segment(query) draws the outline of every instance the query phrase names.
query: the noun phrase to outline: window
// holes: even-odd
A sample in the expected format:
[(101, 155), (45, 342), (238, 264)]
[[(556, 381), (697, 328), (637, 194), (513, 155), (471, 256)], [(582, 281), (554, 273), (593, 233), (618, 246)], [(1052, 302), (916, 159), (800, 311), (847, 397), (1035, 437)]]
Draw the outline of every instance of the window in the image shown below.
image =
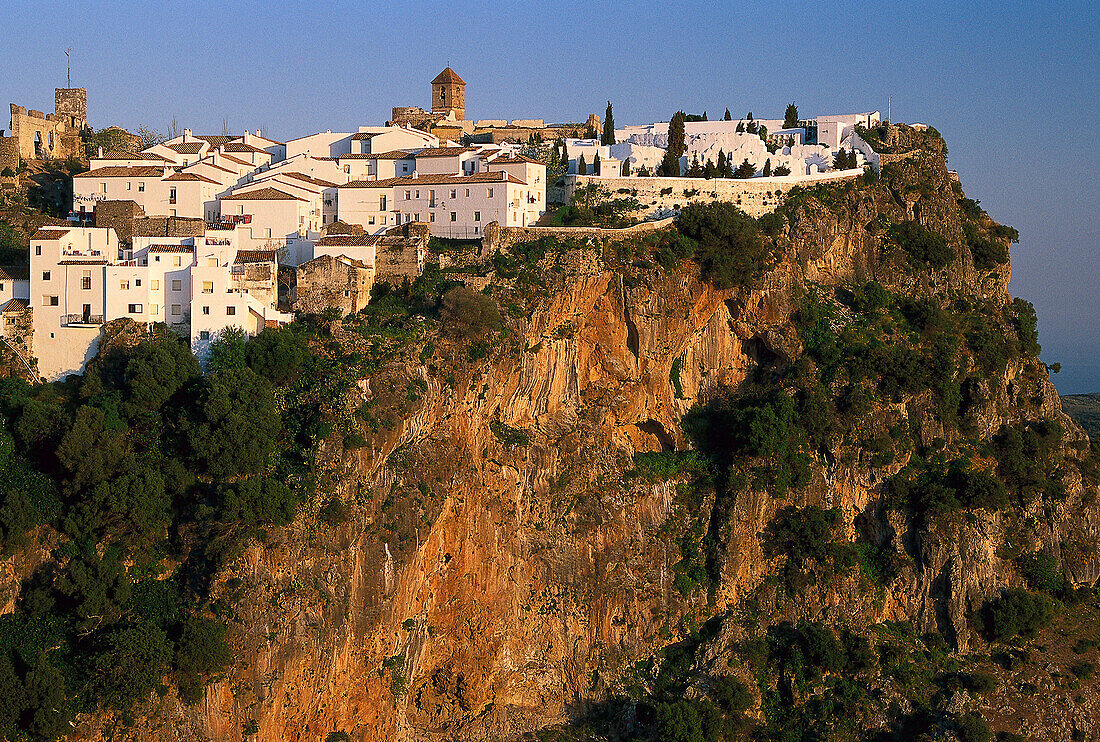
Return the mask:
[(150, 285), (151, 290), (159, 290), (160, 288), (160, 281), (157, 279), (153, 279), (151, 282), (151, 287)]
[(213, 294), (213, 281), (202, 281), (202, 293), (207, 294)]
[(210, 335), (209, 331), (203, 330), (199, 332), (199, 339), (205, 341), (210, 340)]
[(216, 257), (212, 257), (207, 259), (207, 267), (218, 267), (218, 261)]
[(404, 196), (405, 200), (410, 200), (411, 196), (411, 191), (409, 190), (405, 190), (404, 192)]
[(120, 290), (129, 290), (130, 286), (129, 281), (127, 280), (123, 280), (121, 281), (120, 282)]
[(42, 274), (42, 279), (43, 281), (47, 281), (51, 280), (51, 272), (49, 271), (43, 271)]
[(175, 209), (171, 209), (170, 212), (170, 216), (174, 217), (177, 216), (177, 210)]
[(456, 222), (457, 220), (457, 213), (455, 212), (451, 212), (450, 215), (450, 221), (452, 222)]
[(457, 190), (455, 189), (451, 189), (450, 192), (450, 198), (453, 199), (457, 198)]
[(150, 304), (150, 314), (153, 316), (157, 316), (159, 313), (159, 304)]
[(92, 287), (91, 270), (85, 270), (82, 272), (81, 285), (82, 290), (90, 290)]
[(465, 190), (465, 197), (469, 197), (470, 195), (470, 190), (471, 189), (467, 188)]
[(128, 181), (126, 185), (126, 190), (132, 190), (132, 182), (130, 182)]
[(487, 192), (488, 198), (493, 198), (494, 196), (494, 189), (492, 188), (488, 188)]
[(173, 279), (171, 283), (171, 289), (174, 291), (182, 291), (182, 283), (181, 279)]
[(236, 307), (234, 306), (228, 306), (226, 309), (226, 314), (230, 316), (231, 316), (235, 315), (235, 311)]
[(475, 211), (474, 214), (474, 221), (476, 222), (480, 222), (481, 220), (481, 212), (479, 211)]
[(174, 205), (177, 201), (177, 190), (175, 187), (171, 187), (169, 193), (169, 203)]
[(136, 287), (140, 287), (141, 285), (141, 279), (135, 279), (135, 281), (134, 282)]
[(429, 221), (432, 223), (436, 222), (435, 221), (435, 216), (436, 216), (435, 212), (429, 212)]
[(205, 315), (210, 315), (210, 307), (208, 306), (203, 306), (202, 309), (202, 314)]
[(160, 262), (161, 258), (158, 254), (157, 256), (154, 257), (154, 262)]
[(100, 184), (101, 186), (101, 192), (105, 194), (106, 194), (107, 190), (107, 184), (104, 182)]
[(379, 199), (380, 204), (379, 209), (381, 211), (387, 211), (387, 195), (381, 195)]
[(59, 306), (59, 297), (57, 296), (45, 295), (43, 298), (43, 306)]
[(139, 182), (138, 185), (138, 192), (144, 192), (145, 190), (145, 183), (143, 182)]
[(35, 255), (37, 256), (41, 256), (42, 252), (41, 251), (41, 246), (36, 246), (35, 249)]
[(272, 236), (272, 229), (270, 228), (266, 228), (265, 233), (265, 237), (267, 238), (271, 238)]
[(373, 225), (377, 222), (375, 222), (375, 217), (371, 216), (372, 217), (368, 217), (368, 223), (369, 225)]
[(128, 304), (128, 314), (140, 314), (142, 311), (142, 304)]
[(416, 199), (420, 199), (420, 191), (418, 188), (415, 192), (415, 197)]
[(171, 307), (171, 314), (174, 316), (179, 316), (181, 313), (181, 305), (177, 304), (173, 304)]

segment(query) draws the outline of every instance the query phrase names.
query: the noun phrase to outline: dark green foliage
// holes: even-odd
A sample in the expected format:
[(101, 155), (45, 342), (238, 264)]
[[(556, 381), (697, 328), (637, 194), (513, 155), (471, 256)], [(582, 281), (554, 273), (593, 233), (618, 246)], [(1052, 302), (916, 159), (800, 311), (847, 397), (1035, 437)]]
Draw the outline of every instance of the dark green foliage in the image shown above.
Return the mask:
[(494, 418), (490, 423), (490, 428), (497, 440), (504, 446), (528, 446), (531, 442), (531, 437), (528, 431), (512, 427)]
[(1055, 462), (1057, 452), (1063, 436), (1063, 430), (1057, 422), (1050, 420), (1038, 420), (1013, 426), (1005, 425), (993, 439), (992, 446), (998, 461), (997, 471), (1005, 483), (1017, 504), (1024, 506), (1045, 495), (1057, 499), (1064, 497), (1064, 488)]
[(957, 729), (960, 742), (991, 742), (993, 738), (992, 732), (988, 724), (978, 712), (972, 711), (962, 715), (959, 719)]
[(136, 410), (157, 411), (175, 394), (188, 383), (200, 376), (198, 363), (185, 343), (175, 336), (164, 334), (137, 346), (132, 350), (125, 368), (125, 378), (129, 388), (128, 404)]
[(6, 222), (0, 221), (0, 265), (26, 265), (29, 261), (28, 247), (30, 240)]
[(577, 174), (582, 175), (587, 175), (588, 171), (585, 159), (583, 153), (578, 159)]
[(784, 118), (783, 128), (786, 129), (796, 128), (798, 125), (798, 107), (792, 102), (786, 106)]
[(757, 219), (757, 224), (762, 234), (771, 237), (777, 237), (783, 232), (785, 225), (785, 220), (783, 216), (776, 212), (772, 212), (763, 215)]
[(980, 508), (994, 510), (1006, 509), (1011, 503), (1007, 492), (1000, 480), (973, 466), (972, 462), (965, 459), (958, 459), (946, 464), (939, 460), (921, 465), (911, 465), (890, 479), (886, 484), (894, 505), (910, 509), (925, 518), (941, 515), (964, 509)]
[(987, 639), (991, 641), (1007, 641), (1017, 637), (1029, 638), (1050, 624), (1058, 609), (1058, 603), (1047, 596), (1017, 588), (1009, 588), (999, 597), (988, 602), (979, 613), (979, 625)]
[(1017, 335), (1019, 353), (1027, 357), (1035, 357), (1041, 353), (1041, 347), (1038, 341), (1038, 322), (1034, 306), (1026, 300), (1016, 297), (1006, 311)]
[(732, 204), (724, 202), (712, 202), (708, 204), (692, 203), (684, 207), (677, 218), (676, 224), (680, 232), (697, 243), (695, 257), (702, 269), (705, 278), (719, 288), (747, 288), (771, 264), (771, 253), (761, 238), (756, 221)]
[(674, 478), (685, 472), (694, 472), (703, 468), (704, 463), (698, 453), (694, 451), (682, 451), (678, 452), (641, 452), (634, 454), (634, 469), (638, 476), (652, 482), (666, 481)]
[(612, 145), (616, 144), (614, 127), (615, 127), (613, 114), (612, 103), (608, 101), (605, 114), (600, 141), (601, 145)]
[(756, 174), (756, 168), (746, 157), (741, 164), (736, 169), (733, 174), (733, 178), (745, 179), (754, 177)]
[(96, 641), (95, 659), (91, 669), (90, 690), (101, 702), (118, 710), (128, 709), (132, 704), (145, 698), (164, 675), (171, 657), (171, 646), (165, 633), (157, 626), (143, 622), (122, 622), (101, 634)]
[(1061, 595), (1067, 590), (1067, 582), (1054, 556), (1049, 550), (1044, 549), (1033, 553), (1025, 554), (1018, 558), (1017, 563), (1028, 587), (1032, 590), (1047, 593), (1053, 595)]
[(824, 562), (836, 556), (835, 530), (840, 521), (841, 513), (839, 509), (824, 510), (817, 506), (802, 508), (789, 506), (780, 510), (768, 525), (761, 543), (765, 555), (770, 558), (785, 554), (789, 566), (795, 569), (801, 569), (807, 561)]
[(293, 520), (298, 497), (285, 483), (270, 477), (256, 476), (232, 483), (219, 486), (216, 499), (217, 505), (216, 515), (219, 520), (230, 522), (237, 522), (251, 526), (265, 524), (283, 525)]
[(295, 327), (267, 328), (248, 342), (245, 349), (246, 362), (250, 368), (276, 386), (284, 386), (295, 383), (304, 372), (311, 359), (304, 337)]
[(773, 174), (775, 176), (787, 176), (791, 174), (790, 168), (784, 165), (780, 165), (774, 169)]
[(245, 355), (245, 349), (247, 337), (242, 329), (238, 327), (228, 327), (222, 331), (216, 340), (211, 344), (209, 356), (206, 367), (208, 372), (215, 373), (221, 371), (239, 370), (246, 366)]
[(324, 742), (351, 742), (351, 738), (349, 734), (343, 731), (335, 731), (327, 735)]
[(668, 145), (657, 171), (657, 176), (677, 177), (681, 175), (679, 160), (686, 150), (685, 137), (685, 115), (681, 110), (671, 117), (668, 133)]
[(445, 332), (461, 338), (483, 337), (486, 333), (500, 329), (502, 322), (498, 306), (492, 297), (474, 291), (465, 287), (457, 287), (447, 292), (443, 297), (441, 316)]
[(273, 388), (269, 382), (247, 367), (221, 371), (208, 376), (199, 392), (199, 401), (194, 420), (189, 427), (187, 436), (192, 458), (201, 470), (216, 478), (222, 478), (261, 473), (269, 465), (275, 449), (276, 437), (281, 427), (280, 418), (274, 406)]
[(936, 270), (946, 267), (955, 257), (954, 251), (943, 236), (914, 221), (907, 221), (889, 228), (888, 235), (892, 244), (901, 249), (912, 264), (926, 267)]
[(970, 248), (975, 268), (982, 271), (990, 270), (1000, 265), (1007, 263), (1009, 258), (1009, 252), (1007, 247), (1004, 243), (977, 236), (967, 242)]

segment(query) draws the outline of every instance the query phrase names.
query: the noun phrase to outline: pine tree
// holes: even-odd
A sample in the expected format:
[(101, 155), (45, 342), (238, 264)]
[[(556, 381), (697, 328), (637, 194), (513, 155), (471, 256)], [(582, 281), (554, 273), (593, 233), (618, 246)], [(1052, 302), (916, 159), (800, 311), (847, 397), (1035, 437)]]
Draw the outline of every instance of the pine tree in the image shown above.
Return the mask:
[(770, 177), (772, 173), (771, 161), (769, 157), (766, 162), (762, 173), (763, 177)]
[(622, 177), (629, 177), (631, 173), (630, 172), (630, 163), (629, 159), (624, 159), (622, 163), (621, 172)]
[(747, 133), (754, 134), (758, 134), (758, 126), (756, 122), (752, 120), (750, 115), (749, 123), (746, 127)]
[(703, 174), (703, 170), (699, 162), (697, 154), (693, 155), (692, 162), (687, 172), (687, 177), (694, 178), (700, 178)]
[(736, 132), (739, 133), (745, 133), (745, 129), (744, 122), (740, 120), (736, 128)]
[(798, 124), (798, 108), (793, 102), (788, 104), (786, 108), (783, 127), (786, 129), (796, 128)]
[(703, 177), (708, 180), (714, 178), (717, 172), (714, 162), (708, 158), (706, 163), (703, 169)]
[(846, 169), (848, 162), (847, 151), (845, 148), (841, 147), (835, 159), (834, 158), (833, 168), (839, 170)]
[(747, 117), (748, 120), (751, 121), (753, 120), (753, 113), (750, 111), (749, 110)]
[(600, 141), (602, 145), (614, 145), (616, 142), (615, 137), (613, 111), (611, 102), (608, 101), (605, 113), (605, 119), (603, 125), (603, 132)]
[(582, 175), (587, 175), (587, 167), (583, 153), (578, 160), (577, 170), (577, 174)]
[(593, 166), (593, 175), (601, 175), (601, 162), (600, 157), (598, 151), (594, 157)]
[(732, 117), (729, 109), (727, 108), (725, 109), (724, 120), (727, 121), (731, 121)]
[(735, 172), (734, 177), (744, 179), (754, 177), (756, 173), (755, 167), (746, 157), (745, 159)]
[(684, 125), (685, 115), (681, 110), (673, 115), (669, 125), (668, 136), (668, 145), (663, 159), (658, 171), (658, 175), (669, 177), (677, 177), (681, 176), (679, 159), (686, 150)]
[(647, 166), (643, 164), (638, 172), (638, 177), (650, 177), (651, 175), (649, 170)]
[(791, 174), (790, 168), (784, 165), (781, 165), (774, 170), (773, 175), (778, 176), (786, 176)]

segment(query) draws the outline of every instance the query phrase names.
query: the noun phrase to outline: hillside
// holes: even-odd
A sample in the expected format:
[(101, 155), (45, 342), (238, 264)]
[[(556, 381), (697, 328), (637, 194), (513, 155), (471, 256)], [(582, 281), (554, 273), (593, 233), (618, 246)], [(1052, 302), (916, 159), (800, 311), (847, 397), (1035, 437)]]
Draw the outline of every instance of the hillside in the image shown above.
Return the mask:
[(460, 244), (435, 246), (449, 267), (379, 295), (361, 314), (312, 316), (249, 341), (224, 339), (205, 372), (167, 335), (149, 340), (123, 321), (84, 378), (38, 389), (0, 381), (6, 467), (0, 515), (5, 555), (0, 581), (0, 698), (0, 731), (47, 739), (286, 740), (835, 740), (992, 739), (1095, 739), (1100, 607), (1097, 602), (1100, 464), (1083, 431), (1063, 410), (1038, 354), (1034, 310), (1007, 294), (1009, 228), (995, 224), (948, 174), (939, 137), (904, 129), (881, 176), (790, 194), (776, 213), (754, 221), (727, 204), (686, 207), (674, 228), (649, 234), (533, 237), (492, 255)]
[(1061, 400), (1063, 411), (1083, 427), (1091, 439), (1098, 439), (1100, 435), (1100, 394), (1078, 394), (1076, 395), (1062, 395)]

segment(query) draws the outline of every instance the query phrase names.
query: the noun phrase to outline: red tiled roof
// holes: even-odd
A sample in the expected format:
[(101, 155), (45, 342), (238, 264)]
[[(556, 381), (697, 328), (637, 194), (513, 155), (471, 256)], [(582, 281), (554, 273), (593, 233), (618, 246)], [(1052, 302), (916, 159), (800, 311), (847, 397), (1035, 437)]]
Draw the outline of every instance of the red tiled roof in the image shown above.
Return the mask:
[(115, 177), (161, 177), (164, 173), (164, 168), (151, 166), (107, 166), (72, 176), (76, 178)]
[(326, 187), (333, 187), (338, 184), (296, 172), (287, 172), (279, 174), (315, 185)]
[(238, 250), (234, 260), (235, 264), (276, 262), (276, 250)]
[(0, 312), (5, 313), (26, 311), (28, 308), (28, 304), (26, 299), (18, 298), (13, 298), (0, 307)]
[(29, 277), (29, 266), (0, 266), (0, 280), (27, 280)]
[(368, 140), (377, 134), (376, 133), (358, 132), (351, 137), (352, 141), (357, 141)]
[(238, 158), (236, 158), (224, 152), (219, 152), (219, 159), (225, 159), (238, 164), (250, 167), (251, 168), (255, 167), (253, 164)]
[(473, 147), (436, 147), (422, 150), (416, 153), (416, 158), (444, 157), (453, 156), (468, 152), (476, 151), (479, 148)]
[(187, 173), (177, 173), (163, 180), (168, 181), (198, 181), (205, 182), (217, 185), (221, 185), (220, 183), (204, 176), (189, 172)]
[(323, 237), (316, 242), (314, 246), (321, 247), (353, 247), (368, 246), (376, 244), (380, 241), (381, 237), (374, 235), (360, 234), (362, 235), (331, 235)]
[(235, 141), (225, 144), (222, 148), (223, 152), (242, 153), (258, 153), (269, 154), (264, 150), (253, 146), (241, 141)]
[(221, 200), (289, 200), (306, 201), (306, 200), (271, 187), (265, 187), (253, 191), (249, 191), (241, 193), (235, 193), (224, 196)]
[(338, 188), (385, 188), (397, 186), (436, 185), (454, 185), (509, 182), (522, 185), (527, 184), (502, 170), (494, 172), (485, 172), (468, 175), (440, 174), (421, 174), (416, 177), (410, 176), (399, 177), (373, 181), (352, 181), (346, 184), (338, 186)]
[(204, 142), (185, 142), (166, 146), (179, 154), (197, 154), (201, 153), (205, 145)]
[(205, 141), (212, 147), (217, 147), (232, 141), (240, 139), (242, 137), (218, 135), (216, 136), (204, 135), (196, 135), (195, 138)]
[(163, 157), (154, 153), (142, 152), (138, 153), (123, 151), (109, 151), (104, 153), (103, 157), (94, 157), (90, 159), (105, 160), (152, 160), (162, 162), (168, 161)]
[(30, 237), (31, 241), (36, 240), (48, 241), (57, 240), (69, 233), (70, 230), (62, 229), (39, 229)]
[(148, 245), (148, 253), (184, 253), (189, 254), (193, 252), (193, 248), (191, 246), (170, 244), (162, 244), (158, 245)]

